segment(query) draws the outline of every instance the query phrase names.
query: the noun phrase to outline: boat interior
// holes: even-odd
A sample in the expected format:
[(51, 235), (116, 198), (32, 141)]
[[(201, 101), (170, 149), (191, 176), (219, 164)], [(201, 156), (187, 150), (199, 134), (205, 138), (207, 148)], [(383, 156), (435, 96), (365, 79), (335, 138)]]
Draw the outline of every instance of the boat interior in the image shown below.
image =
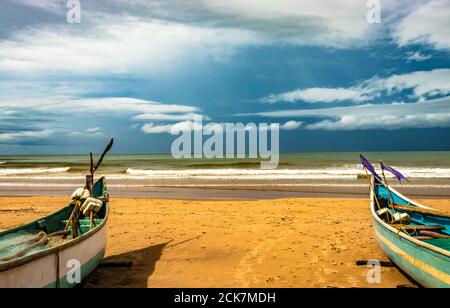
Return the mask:
[[(445, 213), (439, 212), (424, 206), (421, 207), (395, 192), (390, 189), (380, 181), (375, 180), (374, 187), (375, 192), (374, 197), (376, 198), (375, 205), (379, 215), (385, 222), (417, 239), (450, 252), (450, 215)], [(409, 221), (395, 222), (393, 218), (396, 213), (406, 215)], [(383, 209), (389, 213), (382, 218), (379, 211)]]
[[(50, 215), (25, 225), (12, 229), (0, 233), (0, 263), (5, 262), (12, 261), (22, 257), (28, 256), (54, 246), (63, 244), (89, 232), (102, 223), (106, 216), (107, 210), (107, 206), (102, 206), (92, 219), (92, 226), (90, 216), (85, 216), (81, 214), (76, 225), (76, 235), (74, 236), (71, 228), (67, 228), (68, 222), (76, 204), (72, 203), (57, 212)], [(92, 187), (92, 197), (105, 201), (109, 200), (106, 188), (105, 178), (101, 177)], [(41, 245), (36, 245), (45, 237), (46, 239), (45, 243)], [(18, 253), (22, 251), (26, 253)]]

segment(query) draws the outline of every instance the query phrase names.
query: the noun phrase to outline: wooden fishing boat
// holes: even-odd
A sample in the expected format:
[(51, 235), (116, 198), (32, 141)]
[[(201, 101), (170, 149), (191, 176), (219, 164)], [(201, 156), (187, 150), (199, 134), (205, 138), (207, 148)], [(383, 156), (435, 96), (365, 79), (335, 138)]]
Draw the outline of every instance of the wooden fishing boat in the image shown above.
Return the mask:
[(32, 288), (64, 288), (73, 287), (78, 284), (98, 266), (104, 257), (107, 238), (107, 225), (109, 209), (109, 197), (104, 176), (94, 183), (94, 173), (100, 166), (105, 156), (112, 147), (114, 141), (112, 138), (95, 165), (94, 166), (92, 153), (90, 153), (90, 174), (86, 176), (86, 184), (84, 188), (77, 189), (72, 196), (72, 202), (62, 209), (50, 215), (25, 225), (5, 231), (0, 233), (0, 288), (19, 288), (23, 287)]
[[(78, 234), (77, 238), (63, 240), (59, 237), (61, 243), (54, 245), (49, 244), (34, 252), (6, 262), (0, 261), (0, 288), (13, 288), (22, 287), (39, 288), (43, 287), (54, 288), (60, 288), (74, 287), (78, 282), (73, 270), (79, 270), (79, 278), (83, 279), (99, 265), (105, 254), (107, 235), (107, 226), (109, 202), (105, 179), (101, 178), (93, 185), (92, 196), (103, 201), (103, 205), (93, 221), (93, 226), (91, 230), (89, 217), (79, 219)], [(48, 216), (22, 226), (0, 233), (0, 243), (5, 239), (26, 234), (36, 234), (40, 232), (47, 234), (54, 234), (63, 231), (75, 205), (72, 204)], [(76, 279), (67, 279), (67, 275)]]
[[(376, 240), (381, 248), (389, 258), (394, 263), (418, 283), (425, 287), (450, 287), (450, 215), (438, 212), (428, 207), (413, 201), (404, 196), (387, 184), (382, 181), (380, 177), (372, 174), (370, 188), (370, 204)], [(406, 223), (397, 223), (384, 219), (379, 214), (382, 208), (388, 209), (391, 213), (408, 214), (410, 220)]]

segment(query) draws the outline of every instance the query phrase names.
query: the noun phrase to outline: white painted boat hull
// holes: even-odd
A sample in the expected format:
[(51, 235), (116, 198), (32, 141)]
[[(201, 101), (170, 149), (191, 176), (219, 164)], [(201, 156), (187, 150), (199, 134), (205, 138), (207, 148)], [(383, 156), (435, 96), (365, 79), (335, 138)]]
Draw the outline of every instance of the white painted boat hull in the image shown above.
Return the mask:
[(107, 225), (106, 221), (85, 235), (83, 235), (79, 240), (75, 240), (67, 245), (62, 246), (61, 249), (29, 262), (15, 266), (0, 272), (0, 288), (18, 288), (73, 287), (94, 270), (102, 260), (105, 253), (107, 238)]

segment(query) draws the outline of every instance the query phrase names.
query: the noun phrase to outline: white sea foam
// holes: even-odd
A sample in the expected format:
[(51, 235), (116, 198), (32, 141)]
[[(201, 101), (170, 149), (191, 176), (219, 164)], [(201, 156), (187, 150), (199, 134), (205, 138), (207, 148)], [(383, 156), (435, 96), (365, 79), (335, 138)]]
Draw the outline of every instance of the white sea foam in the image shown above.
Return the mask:
[(21, 175), (42, 174), (55, 174), (67, 172), (70, 170), (70, 167), (65, 167), (61, 168), (16, 168), (0, 169), (0, 176)]
[(8, 162), (2, 161), (0, 161), (0, 165), (6, 164)]
[(315, 169), (277, 169), (273, 170), (253, 169), (198, 169), (176, 170), (152, 170), (128, 169), (127, 174), (134, 176), (164, 179), (189, 179), (193, 178), (204, 179), (246, 179), (250, 180), (291, 179), (349, 179), (354, 178), (356, 173), (351, 170)]
[[(149, 178), (156, 179), (233, 179), (252, 180), (309, 179), (354, 179), (358, 176), (365, 173), (359, 168), (354, 168), (350, 167), (311, 169), (277, 169), (273, 170), (251, 169), (199, 169), (177, 170), (156, 170), (128, 169), (127, 174), (133, 177)], [(450, 178), (450, 168), (403, 168), (402, 171), (407, 177), (414, 178)]]
[[(362, 169), (353, 165), (347, 165), (340, 167), (329, 168), (289, 169), (279, 169), (271, 170), (234, 168), (224, 169), (217, 168), (211, 169), (174, 169), (162, 170), (140, 169), (129, 168), (123, 173), (106, 174), (107, 178), (111, 179), (174, 180), (180, 179), (219, 180), (314, 180), (352, 180), (365, 173)], [(41, 179), (66, 180), (72, 180), (78, 177), (82, 178), (85, 174), (77, 173), (67, 173), (70, 169), (68, 166), (63, 168), (0, 168), (0, 178), (7, 179), (28, 179), (37, 180)], [(410, 167), (397, 168), (407, 177), (413, 180), (421, 178), (428, 179), (441, 179), (450, 178), (450, 168), (432, 168)], [(390, 178), (393, 177), (388, 173), (385, 174)]]
[[(221, 184), (204, 184), (206, 183), (198, 184), (113, 184), (109, 183), (107, 187), (112, 188), (160, 188), (164, 187), (171, 188), (175, 187), (198, 188), (202, 188), (206, 187), (211, 188), (222, 188), (227, 185)], [(281, 183), (283, 184), (276, 183), (272, 183), (268, 186), (271, 187), (324, 187), (322, 186), (341, 188), (339, 187), (367, 187), (367, 183), (354, 183)], [(0, 187), (31, 187), (35, 188), (37, 187), (50, 188), (48, 187), (75, 188), (79, 184), (51, 183), (4, 183), (0, 182)], [(395, 188), (409, 187), (410, 188), (450, 188), (450, 185), (440, 184), (417, 184), (405, 183), (401, 185), (391, 185)], [(254, 183), (248, 184), (233, 183), (232, 187), (241, 187), (247, 189), (252, 189), (249, 187), (268, 187), (267, 183), (261, 184)]]

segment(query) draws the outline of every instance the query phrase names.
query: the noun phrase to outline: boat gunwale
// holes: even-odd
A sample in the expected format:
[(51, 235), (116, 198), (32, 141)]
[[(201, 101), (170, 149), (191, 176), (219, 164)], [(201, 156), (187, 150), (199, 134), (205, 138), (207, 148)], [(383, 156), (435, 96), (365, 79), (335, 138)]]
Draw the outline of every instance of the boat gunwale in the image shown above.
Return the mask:
[[(388, 230), (397, 235), (423, 248), (430, 250), (434, 252), (445, 256), (450, 258), (450, 252), (441, 248), (416, 239), (404, 232), (393, 227), (385, 222), (376, 214), (375, 209), (375, 205), (374, 198), (375, 194), (374, 187), (374, 178), (373, 174), (371, 178), (370, 195), (370, 203), (371, 211), (372, 215), (376, 222), (380, 224)], [(417, 207), (429, 209), (434, 209), (429, 207), (428, 207), (411, 200), (400, 193), (394, 189), (389, 185), (381, 184), (385, 187), (402, 198), (406, 201)]]
[[(11, 269), (31, 262), (36, 260), (58, 252), (62, 251), (83, 241), (89, 238), (104, 228), (107, 222), (109, 214), (109, 201), (105, 202), (106, 209), (105, 216), (101, 223), (86, 233), (78, 237), (60, 245), (48, 248), (31, 255), (27, 256), (14, 260), (0, 264), (0, 273)], [(7, 231), (3, 232), (4, 234), (17, 232), (24, 228), (37, 222), (37, 221), (51, 217), (63, 211), (71, 205), (69, 205), (56, 212), (52, 213), (49, 215), (31, 222)]]

